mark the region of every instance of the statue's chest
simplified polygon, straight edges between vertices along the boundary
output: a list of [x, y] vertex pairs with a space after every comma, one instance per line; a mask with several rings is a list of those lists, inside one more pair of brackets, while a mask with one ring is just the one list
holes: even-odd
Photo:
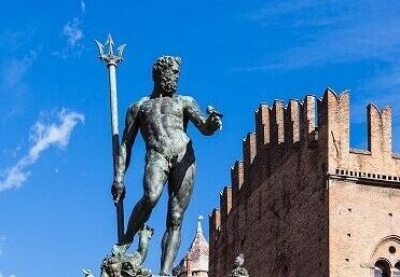
[[183, 109], [182, 104], [180, 100], [176, 98], [170, 98], [164, 97], [166, 98], [160, 98], [150, 99], [144, 103], [141, 108], [142, 117], [143, 116], [147, 118], [152, 117], [168, 116], [173, 117], [181, 117], [183, 114]]

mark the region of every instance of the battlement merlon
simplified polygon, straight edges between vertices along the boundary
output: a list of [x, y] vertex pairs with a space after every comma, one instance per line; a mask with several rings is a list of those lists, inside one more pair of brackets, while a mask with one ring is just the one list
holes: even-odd
[[248, 133], [246, 137], [243, 141], [243, 151], [244, 171], [244, 181], [248, 180], [249, 176], [250, 167], [254, 159], [257, 154], [256, 137], [257, 136], [253, 133]]
[[300, 131], [302, 135], [301, 140], [306, 144], [316, 139], [316, 97], [312, 95], [306, 95], [304, 99], [303, 106], [303, 110], [301, 122], [301, 127]]
[[337, 168], [346, 167], [349, 157], [350, 126], [349, 117], [349, 92], [345, 91], [338, 95], [329, 87], [325, 92], [323, 97], [318, 101], [318, 143], [321, 154], [324, 154], [328, 166], [327, 168], [328, 172], [333, 172]]
[[[219, 209], [213, 209], [213, 210], [210, 216], [209, 217], [209, 222], [210, 236], [211, 234], [211, 232], [217, 231], [220, 229], [221, 223], [221, 213]], [[211, 236], [209, 237], [211, 238]]]
[[271, 140], [270, 137], [270, 114], [268, 105], [264, 103], [261, 103], [258, 110], [255, 111], [255, 125], [257, 141], [257, 151], [259, 151], [265, 146], [263, 145], [269, 144]]
[[288, 105], [286, 110], [285, 108], [285, 122], [286, 120], [285, 129], [285, 141], [290, 144], [294, 144], [300, 141], [300, 120], [301, 106], [302, 108], [300, 101], [298, 100], [290, 99]]
[[236, 161], [236, 162], [232, 168], [231, 166], [231, 174], [232, 194], [232, 202], [233, 208], [237, 206], [238, 195], [239, 191], [243, 185], [244, 181], [244, 163], [241, 161]]
[[367, 107], [368, 134], [368, 150], [371, 152], [372, 156], [384, 155], [390, 157], [391, 157], [392, 153], [392, 112], [391, 107], [387, 106], [380, 111], [375, 105], [371, 103]]
[[285, 112], [284, 101], [280, 100], [275, 100], [272, 109], [270, 109], [271, 127], [270, 126], [271, 134], [271, 141], [272, 147], [285, 143]]
[[221, 221], [222, 223], [226, 222], [228, 216], [232, 208], [232, 188], [227, 186], [226, 186], [220, 194], [220, 203]]

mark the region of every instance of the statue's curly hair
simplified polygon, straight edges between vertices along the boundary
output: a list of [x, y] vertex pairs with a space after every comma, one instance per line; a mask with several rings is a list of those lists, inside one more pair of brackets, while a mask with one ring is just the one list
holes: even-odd
[[158, 58], [157, 59], [153, 66], [153, 72], [152, 70], [153, 77], [158, 76], [166, 69], [172, 67], [176, 62], [179, 66], [181, 63], [181, 59], [180, 57], [168, 56], [162, 56]]

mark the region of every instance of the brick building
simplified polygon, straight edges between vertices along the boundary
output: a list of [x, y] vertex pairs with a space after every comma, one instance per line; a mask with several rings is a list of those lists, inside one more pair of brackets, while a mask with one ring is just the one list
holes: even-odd
[[213, 211], [210, 217], [210, 276], [219, 277], [228, 275], [235, 257], [242, 252], [245, 256], [245, 265], [251, 277], [305, 277], [400, 276], [400, 156], [392, 155], [391, 111], [389, 107], [380, 110], [371, 104], [367, 107], [368, 129], [368, 150], [362, 150], [349, 148], [349, 93], [336, 94], [328, 88], [323, 97], [318, 99], [313, 96], [305, 96], [304, 101], [290, 100], [285, 108], [283, 101], [274, 101], [272, 108], [263, 103], [255, 113], [256, 133], [249, 133], [243, 142], [243, 161], [237, 161], [231, 169], [232, 177], [231, 186], [225, 187], [220, 197], [220, 208]]

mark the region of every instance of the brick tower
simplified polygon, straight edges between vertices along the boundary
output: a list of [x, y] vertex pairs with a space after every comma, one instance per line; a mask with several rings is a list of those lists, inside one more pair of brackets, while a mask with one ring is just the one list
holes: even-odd
[[231, 169], [231, 186], [225, 187], [220, 196], [220, 208], [213, 211], [210, 217], [210, 276], [217, 277], [227, 276], [232, 266], [232, 262], [239, 253], [244, 253], [246, 260], [245, 266], [251, 277], [305, 277], [400, 276], [400, 157], [392, 154], [391, 108], [387, 107], [379, 111], [372, 103], [367, 107], [368, 127], [368, 150], [350, 149], [349, 144], [349, 92], [344, 92], [337, 96], [331, 89], [327, 89], [323, 97], [317, 100], [314, 96], [305, 96], [304, 101], [290, 100], [286, 108], [282, 101], [276, 100], [272, 107], [262, 103], [256, 113], [256, 132], [248, 134], [243, 143], [243, 161], [237, 161]]

